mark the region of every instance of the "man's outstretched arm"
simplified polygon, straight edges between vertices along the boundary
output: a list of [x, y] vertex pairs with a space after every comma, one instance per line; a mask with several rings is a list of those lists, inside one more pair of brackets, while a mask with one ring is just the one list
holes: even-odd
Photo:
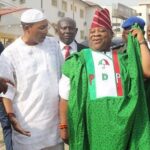
[[31, 136], [31, 133], [28, 131], [27, 131], [21, 127], [20, 123], [19, 123], [13, 110], [12, 103], [12, 101], [11, 100], [7, 98], [3, 98], [3, 103], [7, 114], [12, 126], [13, 126], [14, 130], [15, 130], [21, 134], [25, 135], [26, 136]]

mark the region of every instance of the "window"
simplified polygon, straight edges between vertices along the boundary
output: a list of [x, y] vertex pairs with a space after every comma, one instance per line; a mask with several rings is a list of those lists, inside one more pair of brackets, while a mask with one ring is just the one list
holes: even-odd
[[57, 0], [51, 0], [51, 5], [56, 7], [57, 5]]
[[25, 3], [25, 0], [20, 0], [20, 4], [21, 4]]
[[62, 10], [67, 11], [67, 2], [66, 1], [62, 1]]
[[70, 9], [73, 10], [73, 5], [71, 3]]
[[1, 8], [5, 7], [5, 5], [0, 3], [0, 8]]
[[85, 38], [84, 33], [84, 31], [82, 30], [80, 30], [80, 39], [84, 39]]
[[76, 13], [77, 8], [76, 10], [76, 6], [74, 6], [74, 10]]
[[82, 9], [80, 9], [80, 18], [84, 18], [84, 10]]
[[[70, 7], [70, 8], [72, 11], [76, 12], [76, 5], [75, 7], [72, 3]], [[73, 9], [74, 9], [75, 10], [73, 10]]]

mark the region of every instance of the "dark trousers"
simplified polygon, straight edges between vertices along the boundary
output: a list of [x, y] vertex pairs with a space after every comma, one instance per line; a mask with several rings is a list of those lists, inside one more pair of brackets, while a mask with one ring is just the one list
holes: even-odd
[[0, 104], [0, 121], [3, 131], [3, 135], [6, 148], [6, 150], [13, 150], [12, 143], [12, 131], [10, 122], [7, 116], [3, 105], [1, 101]]

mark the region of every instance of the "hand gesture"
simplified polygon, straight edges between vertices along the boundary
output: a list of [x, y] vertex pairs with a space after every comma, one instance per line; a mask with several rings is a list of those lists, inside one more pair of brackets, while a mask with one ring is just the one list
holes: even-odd
[[14, 86], [14, 85], [10, 80], [6, 79], [0, 77], [0, 94], [1, 92], [6, 93], [8, 87], [7, 83], [8, 83]]
[[143, 31], [139, 29], [135, 28], [134, 28], [130, 30], [133, 36], [136, 37], [137, 37], [137, 39], [139, 42], [140, 44], [140, 42], [145, 40], [144, 37]]
[[69, 143], [68, 140], [69, 136], [68, 135], [68, 128], [62, 128], [64, 129], [60, 129], [60, 135], [61, 139], [65, 142], [64, 143], [68, 144]]
[[5, 79], [0, 78], [0, 94], [1, 92], [6, 93], [8, 86], [5, 81]]
[[23, 129], [18, 121], [15, 116], [16, 115], [12, 115], [10, 116], [8, 115], [10, 121], [14, 129], [15, 130], [21, 134], [27, 136], [31, 136], [31, 133], [30, 132], [25, 130], [26, 129]]

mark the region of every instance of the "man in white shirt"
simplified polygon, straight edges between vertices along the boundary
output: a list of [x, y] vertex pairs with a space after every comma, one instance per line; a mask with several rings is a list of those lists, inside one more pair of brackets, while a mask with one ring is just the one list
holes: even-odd
[[3, 98], [4, 105], [9, 118], [12, 124], [13, 128], [12, 138], [14, 150], [64, 150], [62, 141], [59, 136], [59, 131], [58, 124], [59, 126], [58, 111], [59, 96], [58, 93], [58, 83], [60, 76], [60, 64], [61, 64], [59, 56], [60, 56], [57, 41], [50, 37], [46, 37], [48, 30], [48, 22], [46, 18], [42, 12], [38, 10], [34, 9], [29, 9], [22, 14], [21, 19], [21, 23], [23, 28], [24, 34], [15, 41], [5, 49], [1, 56], [7, 63], [7, 68], [6, 72], [0, 72], [5, 78], [5, 76], [14, 83], [15, 87], [8, 85], [8, 89]]
[[[69, 55], [70, 57], [70, 54], [81, 51], [82, 49], [87, 48], [83, 45], [78, 43], [77, 42], [75, 39], [76, 33], [77, 35], [78, 28], [76, 26], [76, 22], [72, 19], [68, 17], [67, 17], [60, 19], [57, 24], [57, 28], [59, 37], [59, 44], [62, 54], [65, 60]], [[69, 54], [67, 54], [66, 46], [69, 46]]]

